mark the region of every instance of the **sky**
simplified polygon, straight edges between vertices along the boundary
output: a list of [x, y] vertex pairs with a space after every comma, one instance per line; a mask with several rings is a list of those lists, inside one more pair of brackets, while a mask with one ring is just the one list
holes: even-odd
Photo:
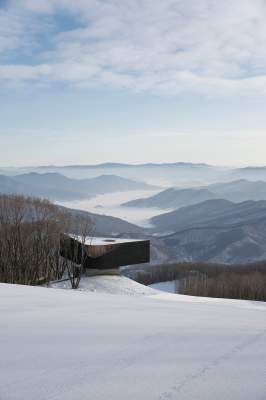
[[151, 162], [202, 162], [219, 165], [266, 165], [266, 0], [30, 0], [0, 0], [0, 166], [91, 164], [108, 161], [136, 163]]

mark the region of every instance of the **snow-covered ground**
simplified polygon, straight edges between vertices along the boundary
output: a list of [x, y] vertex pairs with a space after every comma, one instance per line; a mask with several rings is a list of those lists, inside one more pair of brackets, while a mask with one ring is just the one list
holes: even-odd
[[[112, 276], [104, 275], [106, 276], [83, 277], [80, 282], [78, 290], [83, 291], [114, 294], [136, 296], [149, 295], [153, 295], [158, 293], [151, 288], [138, 283], [126, 277], [122, 276]], [[64, 281], [50, 285], [54, 288], [67, 289], [71, 288], [70, 281]]]
[[149, 285], [149, 287], [154, 289], [164, 291], [170, 293], [176, 293], [177, 291], [178, 284], [177, 281], [166, 281], [164, 282], [160, 282]]
[[76, 291], [0, 284], [0, 400], [7, 400], [144, 400], [266, 400], [266, 304], [257, 302], [196, 298], [159, 292], [149, 288], [150, 292], [141, 296], [130, 296], [109, 294], [121, 291], [120, 286], [128, 286], [129, 281], [112, 279], [114, 290], [99, 289], [100, 277], [95, 282], [95, 291]]

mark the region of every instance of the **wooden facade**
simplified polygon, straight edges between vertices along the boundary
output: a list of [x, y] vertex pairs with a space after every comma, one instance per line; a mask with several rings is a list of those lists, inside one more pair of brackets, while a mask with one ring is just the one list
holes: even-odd
[[76, 264], [81, 265], [86, 269], [100, 269], [104, 270], [117, 268], [121, 266], [144, 263], [150, 262], [150, 240], [141, 240], [106, 238], [99, 238], [87, 237], [85, 241], [78, 236], [62, 235], [61, 239], [60, 252], [61, 256], [76, 263]]

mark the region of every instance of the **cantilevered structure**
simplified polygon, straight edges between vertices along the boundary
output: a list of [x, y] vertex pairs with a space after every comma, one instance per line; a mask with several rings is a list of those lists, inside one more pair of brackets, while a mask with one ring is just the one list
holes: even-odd
[[61, 256], [82, 266], [86, 269], [94, 269], [103, 270], [114, 269], [122, 266], [135, 264], [146, 263], [150, 261], [150, 240], [138, 240], [130, 239], [110, 238], [86, 237], [85, 240], [80, 236], [68, 235], [62, 235], [60, 249], [60, 254]]

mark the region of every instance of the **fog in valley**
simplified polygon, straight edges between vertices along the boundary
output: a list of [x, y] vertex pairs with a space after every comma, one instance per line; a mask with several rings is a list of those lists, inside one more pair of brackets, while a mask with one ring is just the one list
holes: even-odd
[[138, 198], [147, 198], [160, 192], [160, 189], [155, 191], [135, 191], [119, 192], [108, 194], [99, 195], [89, 200], [80, 200], [61, 202], [57, 202], [57, 203], [69, 208], [77, 209], [94, 213], [96, 214], [113, 216], [146, 228], [152, 227], [153, 226], [149, 220], [151, 218], [171, 210], [173, 209], [163, 210], [155, 207], [151, 208], [147, 207], [146, 208], [136, 207], [122, 207], [121, 204], [128, 201], [134, 200]]
[[0, 0], [0, 395], [2, 400], [266, 400], [266, 89], [266, 0]]

